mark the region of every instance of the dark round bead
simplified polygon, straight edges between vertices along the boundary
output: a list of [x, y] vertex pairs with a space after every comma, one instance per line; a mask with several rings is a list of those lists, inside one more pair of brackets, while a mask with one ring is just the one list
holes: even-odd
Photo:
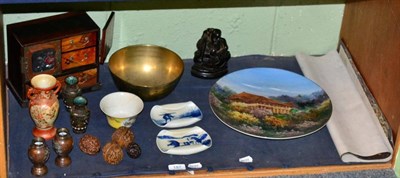
[[136, 143], [132, 142], [134, 143], [131, 143], [127, 146], [126, 151], [129, 157], [133, 158], [134, 159], [138, 158], [141, 154], [141, 150], [140, 146]]

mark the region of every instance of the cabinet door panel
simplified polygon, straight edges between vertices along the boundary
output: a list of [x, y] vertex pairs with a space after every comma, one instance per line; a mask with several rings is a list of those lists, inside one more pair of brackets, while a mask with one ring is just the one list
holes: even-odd
[[73, 68], [87, 65], [91, 64], [95, 64], [96, 60], [96, 47], [92, 47], [90, 48], [84, 49], [76, 51], [74, 51], [62, 54], [62, 70], [65, 70]]
[[61, 72], [59, 65], [60, 61], [60, 49], [59, 40], [54, 40], [56, 41], [51, 41], [46, 43], [42, 43], [24, 47], [24, 56], [21, 62], [21, 73], [25, 74], [25, 81], [29, 81], [34, 76], [38, 74], [51, 74], [56, 75]]

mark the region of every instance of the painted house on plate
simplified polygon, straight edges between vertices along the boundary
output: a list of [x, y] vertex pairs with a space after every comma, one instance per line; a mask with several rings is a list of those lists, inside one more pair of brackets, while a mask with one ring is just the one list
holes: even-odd
[[294, 108], [294, 104], [292, 103], [285, 103], [281, 102], [265, 97], [252, 94], [244, 92], [241, 93], [232, 95], [229, 97], [230, 105], [233, 109], [241, 112], [245, 112], [250, 113], [254, 115], [256, 115], [256, 113], [263, 115], [282, 114], [289, 114], [290, 111]]

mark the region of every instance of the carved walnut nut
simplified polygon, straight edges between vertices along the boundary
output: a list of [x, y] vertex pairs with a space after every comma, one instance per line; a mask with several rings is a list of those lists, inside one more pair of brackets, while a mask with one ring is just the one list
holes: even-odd
[[80, 139], [79, 146], [80, 150], [85, 153], [90, 155], [94, 155], [96, 154], [100, 151], [101, 145], [99, 139], [97, 137], [87, 134], [86, 134]]
[[123, 151], [122, 149], [117, 143], [113, 142], [109, 142], [104, 146], [102, 150], [103, 152], [103, 157], [106, 162], [110, 164], [115, 165], [120, 163], [121, 160], [122, 162], [123, 156]]
[[134, 135], [130, 128], [124, 127], [118, 127], [120, 128], [116, 129], [112, 135], [112, 141], [116, 143], [123, 148], [127, 148], [127, 147], [130, 143], [134, 142]]

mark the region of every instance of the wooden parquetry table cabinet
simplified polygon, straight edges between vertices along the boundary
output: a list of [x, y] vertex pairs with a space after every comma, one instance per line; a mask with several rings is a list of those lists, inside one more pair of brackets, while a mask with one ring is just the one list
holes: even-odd
[[63, 14], [7, 25], [8, 65], [8, 74], [6, 78], [8, 86], [21, 105], [27, 106], [27, 98], [26, 93], [30, 86], [30, 79], [34, 76], [40, 74], [52, 74], [63, 84], [66, 77], [70, 75], [76, 76], [79, 81], [78, 85], [85, 90], [95, 90], [100, 88], [98, 69], [99, 65], [104, 59], [105, 54], [101, 54], [100, 48], [105, 48], [100, 46], [100, 30], [96, 23], [84, 12], [71, 12]]
[[[396, 1], [392, 0], [385, 1], [377, 0], [347, 0], [341, 30], [340, 37], [349, 49], [355, 63], [390, 124], [395, 136], [395, 146], [393, 160], [387, 163], [365, 164], [357, 164], [333, 166], [288, 168], [269, 168], [257, 169], [253, 171], [233, 170], [216, 171], [210, 174], [204, 171], [204, 174], [198, 173], [196, 175], [180, 174], [174, 176], [186, 176], [195, 177], [214, 176], [237, 177], [262, 176], [300, 174], [310, 174], [331, 172], [373, 169], [382, 169], [393, 168], [399, 147], [399, 136], [398, 131], [400, 120], [400, 92], [398, 92], [400, 87], [400, 40], [400, 7]], [[77, 35], [71, 35], [66, 38], [59, 38], [64, 41], [59, 47], [63, 62], [52, 71], [58, 74], [58, 77], [64, 77], [63, 71], [73, 71], [76, 66], [88, 66], [87, 70], [94, 69], [93, 62], [93, 56], [89, 55], [92, 50], [99, 50], [95, 48], [91, 48], [93, 35], [96, 36], [94, 31], [89, 31]], [[0, 177], [7, 177], [7, 105], [5, 79], [5, 68], [4, 43], [0, 43], [0, 101], [0, 118], [2, 122], [0, 124]], [[80, 51], [73, 54], [68, 51], [77, 50]], [[50, 40], [45, 44], [54, 45]], [[59, 0], [55, 2], [67, 2], [67, 0]], [[77, 63], [76, 58], [84, 59]], [[1, 41], [4, 41], [3, 36], [1, 36]], [[0, 35], [4, 35], [3, 34], [3, 28]], [[26, 78], [22, 81], [27, 82]]]

